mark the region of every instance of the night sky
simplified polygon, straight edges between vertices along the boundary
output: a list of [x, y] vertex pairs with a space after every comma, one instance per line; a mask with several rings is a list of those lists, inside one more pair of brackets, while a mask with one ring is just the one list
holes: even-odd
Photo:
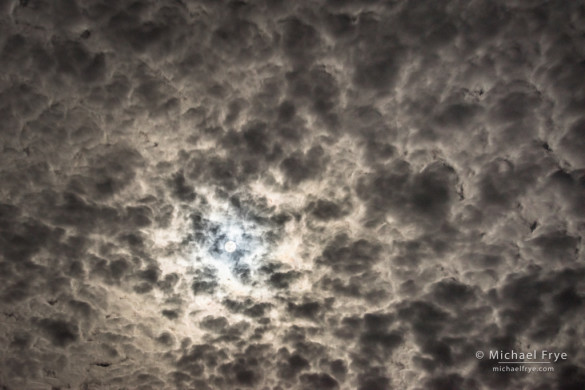
[[[577, 390], [585, 389], [585, 43], [585, 4], [571, 0], [332, 0], [188, 1], [0, 0], [0, 390], [114, 389], [277, 390], [482, 390], [486, 389]], [[476, 351], [563, 351], [569, 358], [549, 365], [555, 372], [493, 372], [497, 359], [476, 357]]]

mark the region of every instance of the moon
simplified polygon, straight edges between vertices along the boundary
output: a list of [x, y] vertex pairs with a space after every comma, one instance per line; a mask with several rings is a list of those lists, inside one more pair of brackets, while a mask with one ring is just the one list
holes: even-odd
[[231, 241], [227, 241], [224, 246], [224, 250], [225, 248], [226, 252], [231, 253], [235, 251], [237, 247], [235, 242]]

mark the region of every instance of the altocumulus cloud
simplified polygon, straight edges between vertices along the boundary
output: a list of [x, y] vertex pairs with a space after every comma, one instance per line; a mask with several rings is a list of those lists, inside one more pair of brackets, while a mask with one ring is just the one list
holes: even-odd
[[[413, 389], [581, 389], [585, 383], [584, 315], [585, 147], [585, 7], [578, 1], [515, 0], [511, 1], [376, 1], [188, 1], [5, 0], [0, 2], [0, 381], [2, 389]], [[475, 350], [545, 349], [565, 352], [570, 356], [550, 373], [524, 374], [492, 373], [490, 360], [476, 360]]]

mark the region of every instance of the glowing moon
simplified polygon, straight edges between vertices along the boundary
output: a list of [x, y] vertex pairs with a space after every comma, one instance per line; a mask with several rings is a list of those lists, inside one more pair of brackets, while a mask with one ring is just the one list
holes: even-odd
[[236, 246], [235, 242], [231, 241], [227, 241], [224, 246], [224, 249], [229, 253], [231, 253], [235, 251], [236, 250]]

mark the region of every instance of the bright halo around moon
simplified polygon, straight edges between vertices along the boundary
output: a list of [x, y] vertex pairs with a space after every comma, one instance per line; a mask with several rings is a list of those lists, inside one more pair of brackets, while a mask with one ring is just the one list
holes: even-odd
[[234, 242], [230, 240], [225, 243], [224, 248], [227, 251], [225, 252], [231, 253], [235, 251], [237, 247], [235, 242]]

